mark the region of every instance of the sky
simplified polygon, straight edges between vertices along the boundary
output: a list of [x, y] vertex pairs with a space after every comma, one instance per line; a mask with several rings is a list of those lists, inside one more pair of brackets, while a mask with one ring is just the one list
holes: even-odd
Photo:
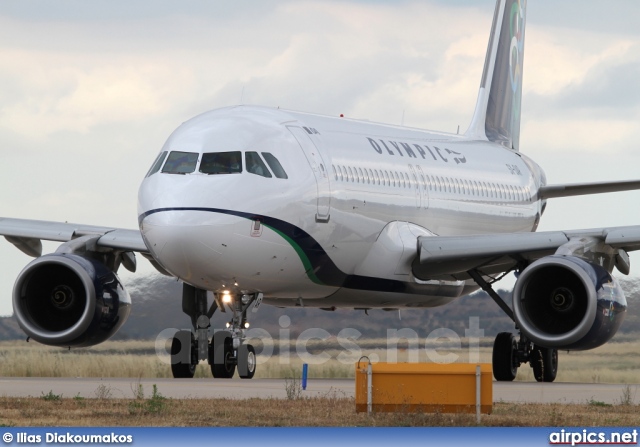
[[[243, 1], [231, 2], [147, 0], [128, 1], [118, 0], [2, 0], [0, 10], [0, 216], [133, 228], [137, 227], [136, 195], [139, 184], [169, 134], [185, 120], [208, 110], [236, 104], [256, 104], [347, 117], [453, 132], [467, 128], [475, 105], [494, 8], [494, 0], [452, 1], [439, 0]], [[521, 151], [536, 160], [546, 171], [549, 183], [588, 182], [640, 178], [640, 27], [640, 3], [628, 0], [538, 0], [529, 2], [525, 46]], [[553, 230], [640, 224], [640, 191], [550, 201], [539, 230]], [[0, 238], [0, 315], [12, 314], [11, 293], [15, 278], [31, 259]], [[138, 256], [140, 275], [154, 272], [147, 261]], [[46, 243], [45, 252], [53, 252], [58, 244]], [[124, 282], [131, 275], [121, 270]]]

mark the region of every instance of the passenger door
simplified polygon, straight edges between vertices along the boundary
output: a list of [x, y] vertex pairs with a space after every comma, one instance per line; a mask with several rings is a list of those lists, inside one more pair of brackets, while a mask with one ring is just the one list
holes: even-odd
[[299, 144], [310, 165], [315, 177], [317, 188], [317, 207], [316, 220], [319, 222], [328, 222], [330, 217], [330, 205], [331, 197], [329, 168], [315, 144], [308, 135], [302, 128], [293, 126], [287, 126]]

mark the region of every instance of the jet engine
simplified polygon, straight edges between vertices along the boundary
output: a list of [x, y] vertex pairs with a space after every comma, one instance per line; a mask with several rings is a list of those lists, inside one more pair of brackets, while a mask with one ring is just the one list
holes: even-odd
[[82, 347], [91, 346], [102, 342], [113, 336], [126, 320], [130, 312], [131, 300], [116, 274], [100, 262], [93, 259], [73, 254], [52, 254], [37, 258], [25, 267], [16, 280], [13, 293], [13, 306], [19, 325], [28, 336], [41, 343], [48, 345], [67, 347]]
[[568, 350], [586, 350], [600, 346], [612, 338], [620, 326], [626, 313], [627, 303], [623, 292], [617, 280], [604, 268], [576, 257], [555, 255], [542, 258], [532, 264], [523, 271], [516, 283], [513, 296], [513, 305], [516, 322], [523, 333], [538, 346]]

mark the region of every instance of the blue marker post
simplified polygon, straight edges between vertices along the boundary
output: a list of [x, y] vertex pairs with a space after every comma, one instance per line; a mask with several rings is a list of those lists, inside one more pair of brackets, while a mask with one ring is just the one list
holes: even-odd
[[307, 384], [308, 368], [308, 364], [304, 363], [303, 365], [302, 374], [302, 389], [305, 390], [306, 390]]

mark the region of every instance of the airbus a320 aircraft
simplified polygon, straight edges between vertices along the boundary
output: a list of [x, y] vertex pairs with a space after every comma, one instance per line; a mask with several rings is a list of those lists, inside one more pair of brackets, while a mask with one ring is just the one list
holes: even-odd
[[[630, 272], [628, 252], [640, 248], [640, 226], [535, 233], [549, 198], [640, 189], [640, 181], [562, 185], [547, 185], [543, 169], [519, 151], [519, 139], [526, 0], [498, 0], [475, 112], [467, 132], [459, 135], [260, 107], [238, 106], [209, 111], [184, 123], [169, 137], [139, 188], [139, 230], [0, 218], [0, 234], [22, 251], [36, 258], [18, 275], [13, 294], [13, 306], [19, 324], [28, 336], [47, 345], [77, 347], [94, 345], [110, 338], [127, 319], [132, 302], [115, 273], [121, 265], [135, 271], [134, 251], [143, 255], [161, 272], [183, 281], [182, 310], [192, 318], [193, 331], [178, 331], [171, 346], [173, 377], [193, 377], [197, 362], [207, 359], [214, 377], [232, 378], [237, 367], [240, 377], [252, 378], [256, 367], [255, 349], [244, 340], [249, 308], [261, 305], [398, 309], [441, 306], [482, 287], [515, 323], [517, 334], [499, 333], [493, 347], [493, 367], [496, 380], [514, 380], [519, 365], [529, 363], [538, 381], [554, 381], [558, 368], [557, 350], [586, 350], [605, 344], [617, 331], [626, 313], [626, 299], [611, 271]], [[510, 307], [491, 288], [497, 277], [510, 272], [518, 274]], [[209, 337], [210, 319], [217, 308], [232, 315], [227, 329]], [[55, 253], [42, 256], [42, 240], [63, 241]]]

